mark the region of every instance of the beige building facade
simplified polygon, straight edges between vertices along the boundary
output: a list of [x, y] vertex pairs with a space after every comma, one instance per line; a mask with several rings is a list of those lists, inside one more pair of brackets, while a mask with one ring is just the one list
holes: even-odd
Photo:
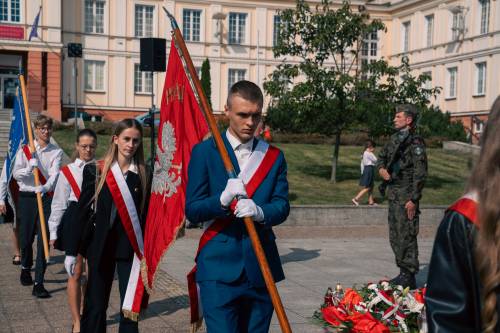
[[[170, 45], [170, 23], [162, 10], [163, 6], [175, 15], [185, 38], [195, 66], [199, 69], [205, 58], [210, 60], [212, 89], [211, 101], [215, 112], [222, 112], [230, 85], [238, 80], [247, 79], [262, 85], [266, 78], [283, 59], [274, 59], [272, 48], [279, 29], [279, 10], [295, 7], [295, 2], [287, 0], [248, 1], [164, 0], [42, 0], [2, 0], [10, 14], [12, 7], [19, 6], [19, 21], [0, 20], [0, 70], [11, 54], [21, 54], [22, 67], [36, 72], [28, 82], [33, 95], [39, 94], [37, 108], [46, 111], [57, 119], [66, 119], [76, 102], [79, 110], [111, 120], [138, 115], [147, 111], [151, 104], [151, 91], [155, 93], [155, 104], [159, 106], [165, 73], [148, 74], [140, 71], [140, 37], [158, 37], [167, 39], [167, 59]], [[468, 126], [472, 135], [478, 136], [482, 130], [483, 120], [494, 100], [500, 93], [500, 2], [496, 0], [396, 0], [351, 1], [355, 10], [364, 6], [373, 18], [379, 18], [387, 25], [387, 32], [368, 36], [362, 56], [363, 62], [383, 57], [393, 64], [399, 64], [402, 55], [408, 57], [415, 73], [430, 73], [432, 80], [429, 85], [442, 87], [443, 91], [433, 102]], [[77, 60], [76, 97], [74, 91], [74, 58], [67, 57], [66, 45], [71, 42], [82, 43], [84, 56]], [[11, 26], [24, 29], [23, 38], [14, 40], [2, 37], [2, 26]], [[29, 31], [40, 4], [42, 5], [38, 38], [28, 41]], [[40, 67], [46, 64], [46, 74], [36, 68], [38, 54], [33, 52], [40, 52]], [[59, 73], [59, 83], [44, 81], [43, 77], [57, 78], [54, 71]], [[39, 90], [35, 78], [38, 74], [42, 78]], [[298, 59], [286, 59], [291, 63]]]

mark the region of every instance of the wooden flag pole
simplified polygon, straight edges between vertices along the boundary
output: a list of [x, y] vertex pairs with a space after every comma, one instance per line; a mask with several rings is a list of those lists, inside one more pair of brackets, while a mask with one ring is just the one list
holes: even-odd
[[[29, 141], [29, 146], [31, 154], [36, 154], [36, 149], [35, 149], [29, 112], [25, 84], [23, 75], [19, 75], [19, 79], [21, 87], [22, 96], [25, 114], [26, 123]], [[44, 215], [42, 199], [42, 193], [36, 193], [38, 209], [39, 213], [40, 227], [42, 235], [43, 245], [46, 262], [49, 260], [50, 255], [47, 237], [45, 216]], [[39, 172], [38, 168], [34, 168], [33, 173], [35, 182], [35, 186], [40, 186]]]
[[[233, 166], [219, 131], [210, 105], [207, 100], [186, 46], [181, 32], [174, 17], [168, 11], [165, 7], [162, 7], [171, 21], [175, 41], [181, 53], [180, 55], [184, 60], [188, 70], [190, 78], [194, 85], [200, 101], [202, 110], [208, 123], [209, 127], [214, 139], [218, 150], [221, 156], [229, 178], [235, 178], [237, 177]], [[251, 217], [245, 217], [244, 222], [265, 281], [269, 293], [281, 327], [282, 332], [287, 333], [292, 333], [291, 328], [284, 309], [263, 249], [255, 228], [254, 223]]]

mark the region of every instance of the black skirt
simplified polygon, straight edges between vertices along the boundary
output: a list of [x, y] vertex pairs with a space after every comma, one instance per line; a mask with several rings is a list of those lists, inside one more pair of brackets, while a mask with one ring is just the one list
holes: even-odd
[[78, 253], [78, 245], [80, 240], [81, 232], [81, 228], [78, 224], [78, 202], [70, 201], [65, 213], [64, 213], [57, 231], [57, 240], [55, 246], [58, 250], [65, 251], [66, 255], [76, 256]]
[[374, 185], [374, 168], [373, 164], [368, 166], [364, 166], [362, 175], [360, 179], [359, 185], [364, 187], [367, 188], [372, 188]]

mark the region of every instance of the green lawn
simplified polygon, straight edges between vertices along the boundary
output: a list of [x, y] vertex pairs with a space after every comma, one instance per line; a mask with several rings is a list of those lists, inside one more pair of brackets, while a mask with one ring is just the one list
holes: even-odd
[[[297, 204], [351, 204], [350, 200], [356, 194], [359, 189], [358, 183], [360, 175], [360, 160], [363, 147], [343, 146], [340, 149], [337, 181], [336, 185], [330, 182], [331, 162], [334, 147], [325, 145], [291, 144], [276, 144], [284, 151], [288, 166], [288, 179], [290, 183], [290, 198], [292, 203]], [[446, 152], [441, 149], [428, 149], [429, 173], [423, 195], [422, 204], [448, 205], [458, 198], [462, 194], [472, 161], [470, 155]], [[379, 194], [375, 191], [377, 202], [383, 201]], [[376, 178], [376, 188], [380, 182], [380, 178]], [[365, 203], [368, 198], [364, 196]]]
[[[330, 182], [331, 163], [333, 147], [328, 145], [292, 144], [279, 144], [275, 144], [284, 151], [288, 166], [288, 178], [290, 185], [290, 199], [292, 204], [351, 204], [350, 200], [359, 190], [358, 184], [360, 173], [359, 166], [362, 151], [362, 147], [348, 146], [341, 146], [339, 159], [338, 174], [338, 182], [334, 184]], [[422, 204], [448, 205], [458, 198], [462, 194], [472, 163], [472, 159], [470, 155], [446, 152], [441, 149], [428, 149], [429, 173], [422, 199]], [[71, 155], [74, 143], [74, 131], [67, 129], [54, 131], [54, 138], [67, 154]], [[99, 158], [103, 156], [109, 141], [109, 135], [98, 135], [98, 147], [96, 155]], [[150, 146], [150, 139], [145, 137], [144, 144], [146, 159], [149, 158]], [[384, 201], [379, 196], [376, 190], [376, 199], [379, 203]], [[376, 187], [380, 183], [380, 179], [376, 178]], [[368, 198], [364, 196], [365, 203]]]

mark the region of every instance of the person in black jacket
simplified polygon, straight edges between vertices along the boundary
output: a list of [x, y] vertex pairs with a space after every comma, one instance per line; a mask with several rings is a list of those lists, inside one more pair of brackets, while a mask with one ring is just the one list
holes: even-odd
[[[121, 306], [123, 307], [131, 273], [137, 260], [134, 250], [134, 245], [126, 231], [127, 222], [122, 219], [124, 207], [130, 210], [135, 208], [140, 226], [143, 234], [149, 194], [142, 140], [142, 126], [134, 119], [125, 119], [117, 123], [107, 152], [103, 160], [97, 165], [88, 165], [84, 168], [83, 175], [82, 191], [79, 202], [80, 215], [79, 220], [84, 225], [80, 242], [79, 253], [88, 259], [89, 274], [84, 306], [81, 322], [81, 332], [94, 333], [106, 331], [106, 315], [115, 268], [118, 275]], [[122, 311], [120, 315], [120, 322], [119, 333], [138, 332], [137, 313], [133, 314], [128, 311]], [[115, 178], [117, 184], [121, 178], [123, 187], [116, 190], [109, 181], [110, 174]], [[121, 193], [126, 206], [116, 204], [116, 198], [117, 192]], [[127, 201], [127, 197], [133, 199], [133, 204]], [[142, 234], [138, 238], [142, 243]]]
[[429, 267], [429, 273], [425, 298], [429, 332], [450, 333], [499, 332], [498, 315], [500, 311], [499, 293], [500, 279], [500, 203], [500, 97], [498, 97], [492, 107], [485, 130], [481, 138], [481, 153], [469, 180], [468, 193], [449, 208], [438, 230]]

